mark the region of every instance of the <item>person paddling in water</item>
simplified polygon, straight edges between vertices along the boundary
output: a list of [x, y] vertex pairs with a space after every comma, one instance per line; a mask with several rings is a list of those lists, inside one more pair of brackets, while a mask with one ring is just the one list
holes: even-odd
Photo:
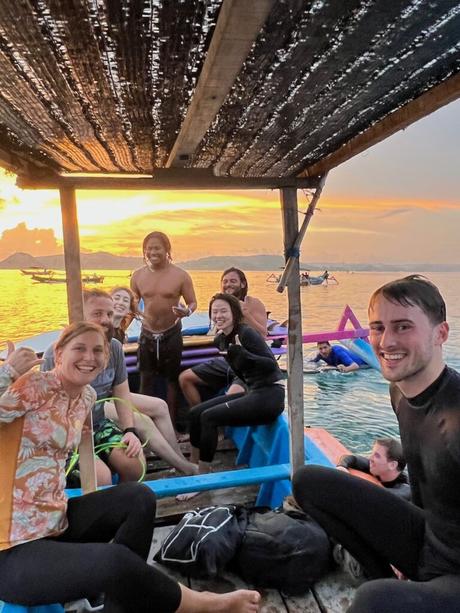
[[144, 266], [134, 272], [131, 278], [131, 288], [139, 300], [143, 298], [144, 304], [143, 322], [139, 342], [140, 393], [154, 396], [154, 377], [160, 375], [168, 380], [167, 401], [173, 423], [176, 427], [176, 395], [183, 344], [181, 329], [181, 318], [191, 315], [196, 309], [197, 303], [193, 283], [189, 274], [172, 263], [171, 252], [171, 244], [168, 237], [162, 232], [154, 231], [145, 237], [143, 243]]
[[65, 492], [65, 464], [69, 452], [79, 444], [83, 424], [96, 399], [96, 393], [89, 384], [107, 366], [109, 347], [104, 330], [96, 324], [80, 321], [65, 328], [55, 345], [55, 369], [47, 372], [30, 371], [17, 378], [26, 357], [29, 367], [40, 361], [10, 350], [7, 362], [0, 370], [0, 385], [11, 385], [0, 389], [0, 446], [2, 452], [2, 495], [0, 499], [0, 600], [26, 606], [62, 603], [104, 594], [104, 613], [203, 613], [207, 612], [256, 613], [261, 598], [257, 591], [243, 590], [222, 594], [195, 592], [146, 562], [152, 540], [156, 503], [154, 492], [142, 484], [128, 483], [67, 500]]

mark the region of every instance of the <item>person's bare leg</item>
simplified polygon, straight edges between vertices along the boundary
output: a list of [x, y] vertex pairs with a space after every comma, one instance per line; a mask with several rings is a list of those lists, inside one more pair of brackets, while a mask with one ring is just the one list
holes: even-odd
[[110, 454], [108, 462], [111, 470], [119, 475], [120, 482], [133, 481], [137, 481], [141, 478], [143, 471], [143, 467], [141, 463], [143, 461], [143, 457], [135, 457], [131, 458], [126, 455], [124, 449], [118, 448], [113, 448]]
[[185, 460], [176, 436], [171, 419], [167, 403], [162, 399], [154, 397], [146, 396], [139, 394], [131, 393], [134, 404], [140, 412], [151, 418], [157, 428], [161, 433], [163, 437], [176, 452], [179, 455]]
[[245, 388], [237, 383], [232, 383], [226, 392], [226, 396], [227, 395], [238, 393], [242, 393], [246, 392]]
[[[198, 474], [207, 474], [212, 472], [212, 462], [205, 462], [200, 460], [198, 463]], [[195, 492], [191, 492], [177, 495], [175, 499], [179, 502], [184, 502], [189, 500], [197, 496], [203, 492], [197, 491]], [[199, 450], [198, 451], [199, 454]]]
[[258, 592], [253, 590], [239, 590], [222, 594], [218, 594], [210, 592], [199, 592], [192, 590], [179, 583], [181, 591], [181, 601], [176, 613], [256, 613], [259, 609], [261, 595]]
[[173, 467], [185, 475], [193, 475], [198, 473], [198, 468], [197, 464], [187, 460], [180, 451], [176, 452], [162, 434], [151, 419], [142, 415], [136, 415], [134, 418], [134, 424], [140, 435], [142, 440], [147, 442], [147, 447], [157, 455]]
[[[161, 432], [156, 426], [153, 420], [145, 414], [134, 412], [133, 417], [135, 427], [143, 443], [146, 443], [146, 447], [183, 474], [188, 475], [197, 474], [198, 470], [197, 464], [198, 460], [195, 464], [185, 458], [181, 452], [180, 448], [175, 439], [174, 431], [170, 421], [168, 409], [166, 403], [162, 400], [156, 398], [133, 394], [131, 394], [139, 409], [138, 398], [142, 398], [141, 402], [148, 404], [150, 400], [157, 401], [158, 406], [163, 408], [166, 418], [169, 423], [170, 434], [178, 448], [178, 451], [170, 445]], [[118, 416], [113, 403], [106, 402], [104, 407], [105, 415], [116, 423], [118, 423]]]
[[172, 423], [175, 430], [176, 430], [177, 420], [177, 409], [176, 405], [177, 399], [177, 394], [176, 383], [168, 381], [167, 386], [167, 404], [169, 409], [170, 417]]
[[95, 463], [96, 473], [96, 482], [98, 487], [104, 486], [112, 484], [112, 474], [110, 469], [100, 458], [96, 457]]
[[191, 369], [187, 369], [182, 372], [179, 376], [179, 384], [183, 394], [190, 408], [201, 402], [201, 398], [198, 387], [200, 385], [204, 385], [204, 383]]

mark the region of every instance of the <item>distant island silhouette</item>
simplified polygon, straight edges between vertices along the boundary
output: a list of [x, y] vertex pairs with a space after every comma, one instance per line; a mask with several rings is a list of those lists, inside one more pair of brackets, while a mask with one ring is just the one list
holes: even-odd
[[[177, 264], [189, 270], [216, 270], [220, 271], [232, 266], [251, 271], [270, 271], [282, 269], [285, 261], [282, 256], [274, 254], [269, 255], [261, 254], [246, 256], [210, 256], [192, 260], [178, 261]], [[393, 264], [377, 263], [353, 263], [322, 261], [301, 262], [301, 267], [306, 270], [356, 271], [379, 272], [391, 271], [424, 272], [455, 272], [460, 271], [460, 264], [406, 263]], [[105, 252], [81, 253], [81, 265], [83, 269], [94, 270], [134, 270], [144, 263], [141, 257], [119, 256]], [[57, 270], [64, 270], [64, 255], [60, 254], [35, 257], [25, 252], [17, 252], [0, 261], [0, 269], [18, 269], [36, 266]]]

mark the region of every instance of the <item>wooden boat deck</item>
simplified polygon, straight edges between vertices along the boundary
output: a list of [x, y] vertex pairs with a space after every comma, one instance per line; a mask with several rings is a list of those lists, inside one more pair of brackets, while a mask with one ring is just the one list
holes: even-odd
[[[344, 572], [337, 570], [331, 572], [303, 595], [294, 597], [285, 595], [276, 589], [259, 589], [262, 597], [260, 613], [345, 613], [352, 602], [356, 588], [352, 585], [350, 580]], [[185, 577], [159, 564], [159, 567], [185, 585], [200, 591], [208, 590], [220, 593], [228, 592], [237, 589], [246, 588], [253, 589], [253, 586], [248, 584], [234, 573], [224, 572], [221, 577], [209, 580], [201, 580]], [[149, 559], [149, 563], [158, 564], [152, 561], [155, 554], [159, 549], [162, 543], [174, 526], [155, 527]]]
[[[274, 589], [259, 590], [262, 596], [261, 613], [344, 613], [351, 604], [356, 589], [348, 575], [342, 571], [334, 570], [316, 584], [303, 596], [289, 597]], [[156, 525], [149, 558], [149, 562], [154, 564], [153, 557], [174, 525], [185, 512], [195, 507], [219, 504], [254, 504], [259, 486], [251, 486], [204, 492], [197, 497], [187, 502], [179, 503], [173, 498], [164, 498], [157, 501]], [[161, 565], [162, 569], [182, 583], [196, 590], [209, 590], [221, 593], [243, 588], [254, 588], [235, 574], [226, 571], [221, 577], [210, 580], [199, 580], [185, 577]], [[234, 467], [234, 448], [231, 441], [226, 440], [219, 442], [219, 448], [215, 460], [216, 468], [224, 471]], [[171, 472], [161, 461], [155, 460], [155, 472], [149, 471], [147, 478], [151, 479], [167, 477]], [[188, 442], [181, 445], [184, 454], [188, 454]]]

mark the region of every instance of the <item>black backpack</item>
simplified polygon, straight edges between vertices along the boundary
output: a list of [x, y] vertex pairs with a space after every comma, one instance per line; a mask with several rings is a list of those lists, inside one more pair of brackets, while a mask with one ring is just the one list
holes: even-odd
[[212, 578], [221, 573], [227, 564], [234, 556], [242, 540], [247, 523], [248, 513], [244, 507], [233, 505], [222, 505], [195, 509], [187, 513], [167, 537], [153, 559], [158, 562], [177, 570], [185, 575], [197, 578]]
[[310, 517], [300, 512], [288, 511], [257, 510], [250, 515], [244, 537], [236, 558], [237, 570], [243, 579], [254, 586], [279, 589], [289, 595], [299, 595], [304, 593], [327, 571], [330, 557], [330, 542], [324, 530]]

